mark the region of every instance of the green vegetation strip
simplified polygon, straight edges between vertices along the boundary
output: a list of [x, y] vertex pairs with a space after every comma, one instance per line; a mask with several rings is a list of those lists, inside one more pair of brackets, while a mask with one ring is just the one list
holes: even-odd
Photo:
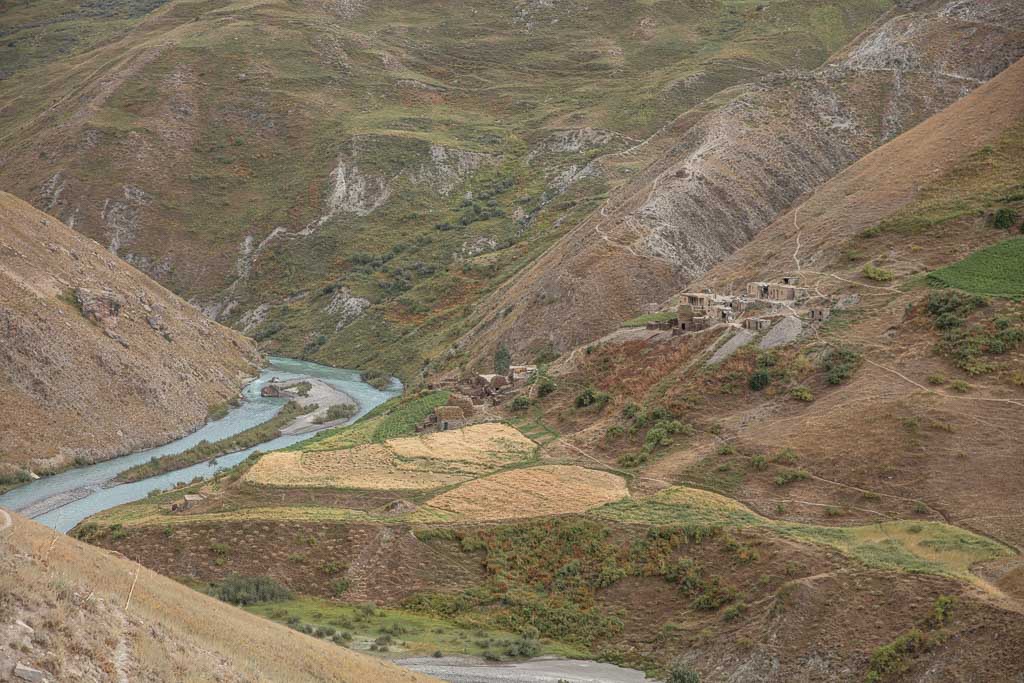
[[975, 252], [959, 262], [931, 273], [928, 277], [929, 282], [936, 286], [949, 287], [976, 294], [1016, 299], [1024, 298], [1024, 237], [1017, 237]]
[[205, 440], [201, 441], [195, 446], [181, 453], [152, 458], [150, 461], [132, 467], [119, 474], [115, 481], [121, 483], [139, 481], [157, 475], [180, 469], [230, 453], [246, 449], [279, 437], [282, 429], [298, 417], [309, 413], [317, 409], [316, 404], [304, 407], [291, 400], [275, 416], [264, 422], [237, 434], [212, 443]]
[[760, 528], [790, 539], [830, 546], [870, 566], [886, 569], [970, 578], [970, 567], [976, 563], [1008, 555], [1012, 551], [997, 542], [944, 523], [900, 520], [853, 527], [833, 527], [784, 522], [762, 517], [732, 499], [707, 491], [679, 487], [667, 489], [650, 498], [638, 501], [629, 499], [609, 504], [590, 512], [596, 516], [621, 522], [660, 525], [701, 525], [713, 528]]
[[287, 450], [317, 451], [347, 449], [370, 443], [379, 443], [390, 439], [414, 434], [416, 426], [425, 420], [435, 408], [446, 404], [450, 394], [444, 390], [436, 392], [427, 392], [411, 397], [398, 397], [376, 407], [355, 424], [325, 431], [310, 439], [294, 445]]
[[478, 625], [403, 610], [378, 608], [373, 605], [341, 605], [314, 597], [247, 605], [248, 611], [284, 624], [307, 634], [326, 639], [353, 649], [386, 654], [446, 656], [451, 655], [480, 656], [492, 660], [514, 657], [552, 655], [574, 658], [586, 656], [587, 652], [553, 640], [536, 638], [535, 634], [517, 634], [507, 630], [485, 628]]

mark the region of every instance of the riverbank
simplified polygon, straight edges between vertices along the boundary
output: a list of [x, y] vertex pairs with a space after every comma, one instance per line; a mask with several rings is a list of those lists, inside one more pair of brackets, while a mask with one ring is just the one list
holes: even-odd
[[[245, 459], [256, 448], [251, 448], [219, 457], [215, 464], [202, 463], [135, 482], [112, 485], [113, 480], [126, 469], [166, 455], [179, 453], [195, 446], [204, 440], [213, 443], [240, 433], [272, 418], [288, 400], [262, 397], [260, 390], [275, 377], [282, 381], [296, 380], [304, 378], [322, 380], [346, 394], [359, 405], [355, 420], [387, 400], [400, 394], [403, 388], [400, 382], [393, 381], [386, 391], [380, 391], [361, 381], [359, 371], [335, 368], [273, 356], [258, 378], [247, 385], [242, 392], [244, 401], [224, 418], [204, 425], [199, 429], [176, 440], [153, 448], [92, 464], [72, 468], [19, 486], [0, 495], [0, 506], [23, 514], [64, 533], [86, 517], [111, 507], [145, 498], [154, 489], [167, 489], [182, 481], [190, 481], [197, 477], [204, 479]], [[307, 438], [330, 425], [318, 425], [315, 430], [301, 434], [286, 434], [257, 446], [262, 450], [282, 449]]]
[[[310, 386], [305, 396], [297, 396], [293, 398], [300, 406], [307, 407], [317, 406], [314, 410], [298, 417], [292, 422], [281, 429], [281, 434], [290, 435], [306, 434], [324, 429], [343, 425], [350, 421], [360, 408], [359, 403], [348, 394], [325, 381], [315, 378], [300, 380]], [[325, 419], [331, 408], [336, 406], [343, 406], [347, 408], [348, 415], [339, 419], [329, 420]]]
[[265, 422], [234, 435], [213, 443], [202, 441], [194, 447], [180, 453], [156, 457], [147, 462], [133, 466], [123, 471], [114, 479], [114, 483], [125, 483], [138, 481], [161, 474], [176, 471], [196, 464], [209, 462], [219, 457], [264, 443], [280, 437], [286, 428], [317, 410], [317, 404], [302, 405], [297, 401], [289, 401], [278, 413]]

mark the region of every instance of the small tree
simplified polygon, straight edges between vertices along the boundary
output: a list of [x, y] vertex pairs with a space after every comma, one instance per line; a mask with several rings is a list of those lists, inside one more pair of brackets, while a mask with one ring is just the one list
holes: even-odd
[[495, 351], [494, 362], [494, 369], [495, 373], [503, 375], [508, 373], [511, 363], [511, 354], [505, 345], [501, 344]]

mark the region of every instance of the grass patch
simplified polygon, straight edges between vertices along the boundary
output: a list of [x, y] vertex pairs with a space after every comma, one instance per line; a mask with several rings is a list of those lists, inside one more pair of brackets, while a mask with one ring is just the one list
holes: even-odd
[[975, 252], [961, 261], [931, 273], [927, 279], [933, 286], [953, 288], [974, 294], [1006, 298], [1018, 300], [1024, 297], [1024, 237], [1017, 237]]
[[508, 630], [491, 628], [469, 620], [450, 619], [406, 610], [383, 608], [368, 604], [363, 605], [339, 604], [325, 600], [304, 598], [249, 605], [247, 611], [290, 626], [321, 638], [330, 639], [352, 649], [373, 652], [401, 653], [406, 656], [463, 655], [503, 659], [524, 656], [552, 655], [570, 658], [588, 658], [592, 655], [585, 649], [550, 639], [536, 637], [533, 632], [519, 633]]

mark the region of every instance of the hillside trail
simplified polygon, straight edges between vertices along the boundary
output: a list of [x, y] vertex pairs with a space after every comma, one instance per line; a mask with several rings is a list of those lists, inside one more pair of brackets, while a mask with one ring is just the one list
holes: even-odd
[[13, 526], [13, 521], [10, 516], [4, 509], [0, 508], [0, 531], [3, 531]]
[[[815, 191], [810, 196], [795, 207], [793, 213], [793, 224], [796, 231], [795, 239], [796, 243], [792, 257], [798, 275], [809, 274], [830, 277], [840, 281], [860, 287], [876, 290], [882, 290], [887, 293], [904, 294], [907, 293], [895, 286], [882, 287], [854, 281], [838, 276], [833, 273], [804, 270], [800, 258], [802, 227], [799, 222], [799, 212], [807, 203], [813, 199], [817, 192]], [[982, 402], [1004, 403], [1024, 407], [1024, 401], [1002, 398], [954, 395], [939, 391], [921, 384], [894, 369], [865, 356], [865, 361], [870, 364], [897, 377], [923, 391], [929, 394], [948, 399]], [[815, 291], [819, 296], [824, 296], [816, 286]]]

